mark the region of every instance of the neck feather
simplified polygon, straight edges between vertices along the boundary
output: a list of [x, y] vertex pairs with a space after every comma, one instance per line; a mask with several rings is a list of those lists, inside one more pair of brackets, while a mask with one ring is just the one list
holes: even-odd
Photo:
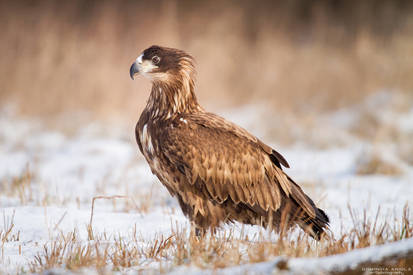
[[194, 81], [192, 75], [185, 72], [186, 71], [181, 71], [179, 77], [172, 80], [164, 81], [166, 80], [160, 81], [155, 80], [153, 83], [151, 94], [148, 100], [146, 108], [149, 112], [152, 119], [167, 119], [174, 118], [181, 114], [198, 112], [202, 110], [201, 106], [198, 103], [194, 91]]

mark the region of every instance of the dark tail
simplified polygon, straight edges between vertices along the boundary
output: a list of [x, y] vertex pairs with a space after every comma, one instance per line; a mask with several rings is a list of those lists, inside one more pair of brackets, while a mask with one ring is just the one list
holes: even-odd
[[305, 194], [302, 190], [291, 178], [287, 176], [292, 184], [292, 188], [291, 199], [297, 207], [297, 211], [294, 219], [301, 228], [308, 233], [317, 240], [320, 240], [322, 234], [323, 234], [329, 223], [329, 219], [325, 212], [321, 209], [316, 207], [315, 203]]
[[313, 201], [305, 195], [308, 202], [312, 207], [314, 214], [310, 216], [297, 202], [293, 199], [286, 203], [279, 212], [279, 219], [275, 218], [274, 221], [274, 227], [278, 228], [279, 230], [283, 231], [289, 228], [295, 224], [299, 225], [303, 230], [316, 240], [320, 240], [322, 236], [329, 224], [329, 219], [326, 213], [321, 209], [316, 207]]
[[329, 219], [325, 212], [321, 209], [320, 208], [316, 208], [316, 217], [314, 218], [309, 217], [306, 213], [301, 219], [301, 222], [299, 222], [300, 227], [305, 231], [309, 233], [311, 236], [317, 240], [320, 240], [321, 236], [324, 232], [329, 223]]

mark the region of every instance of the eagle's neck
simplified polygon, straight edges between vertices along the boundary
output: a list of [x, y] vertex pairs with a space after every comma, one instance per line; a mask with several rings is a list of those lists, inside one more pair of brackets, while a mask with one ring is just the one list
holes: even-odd
[[203, 108], [199, 105], [194, 92], [194, 82], [192, 78], [185, 78], [175, 79], [171, 81], [154, 81], [153, 84], [151, 94], [148, 100], [146, 108], [150, 115], [151, 119], [156, 120], [160, 120], [173, 119], [182, 114], [198, 112]]

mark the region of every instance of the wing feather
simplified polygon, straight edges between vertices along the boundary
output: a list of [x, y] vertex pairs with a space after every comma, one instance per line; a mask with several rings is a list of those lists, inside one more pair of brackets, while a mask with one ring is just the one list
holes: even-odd
[[240, 203], [240, 200], [237, 193], [235, 189], [236, 189], [236, 186], [234, 185], [227, 185], [228, 189], [229, 196], [230, 196], [233, 201], [237, 204]]
[[181, 189], [185, 190], [185, 185], [189, 184], [198, 188], [200, 193], [206, 194], [212, 202], [222, 204], [229, 198], [235, 203], [244, 203], [251, 206], [257, 205], [267, 211], [271, 208], [274, 212], [280, 207], [282, 198], [292, 196], [303, 208], [311, 216], [315, 215], [313, 207], [309, 203], [301, 189], [292, 181], [288, 178], [281, 168], [280, 163], [288, 168], [288, 164], [282, 156], [243, 129], [215, 115], [208, 113], [202, 113], [195, 116], [189, 116], [184, 118], [188, 123], [181, 123], [176, 127], [168, 127], [167, 133], [163, 133], [160, 145], [165, 156], [172, 164], [185, 166], [184, 172], [185, 176], [179, 183]]

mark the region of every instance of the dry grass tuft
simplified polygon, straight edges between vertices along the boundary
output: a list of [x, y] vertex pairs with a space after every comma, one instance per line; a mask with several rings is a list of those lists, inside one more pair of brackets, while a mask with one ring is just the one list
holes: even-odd
[[377, 153], [373, 153], [373, 154], [361, 156], [358, 160], [356, 173], [359, 175], [373, 175], [378, 174], [390, 176], [394, 176], [401, 175], [403, 171], [399, 167], [387, 160]]
[[76, 231], [68, 233], [66, 236], [62, 236], [59, 240], [54, 241], [50, 244], [45, 244], [43, 248], [43, 254], [35, 256], [33, 261], [30, 265], [30, 269], [33, 273], [58, 267], [64, 267], [70, 270], [77, 270], [83, 267], [93, 267], [98, 269], [107, 265], [107, 248], [104, 249], [105, 246], [97, 242], [84, 245], [79, 242]]
[[20, 230], [16, 233], [12, 233], [14, 226], [14, 221], [15, 211], [13, 211], [13, 213], [10, 217], [6, 216], [4, 212], [3, 213], [3, 222], [4, 228], [0, 229], [0, 239], [2, 243], [2, 245], [7, 242], [12, 242], [21, 240], [20, 239]]
[[33, 172], [32, 172], [27, 164], [25, 169], [17, 176], [14, 177], [9, 180], [5, 179], [0, 182], [0, 186], [2, 190], [2, 194], [12, 197], [18, 197], [22, 206], [33, 200], [32, 183], [34, 176]]
[[[70, 233], [51, 243], [44, 246], [43, 252], [39, 253], [31, 263], [31, 272], [42, 272], [52, 268], [65, 267], [71, 270], [78, 270], [85, 267], [102, 268], [121, 271], [130, 268], [137, 270], [153, 269], [155, 263], [159, 264], [158, 272], [170, 270], [177, 266], [186, 265], [193, 265], [203, 269], [215, 269], [248, 263], [253, 263], [271, 260], [278, 256], [295, 257], [319, 257], [348, 252], [354, 249], [378, 245], [411, 237], [413, 233], [413, 224], [409, 223], [410, 217], [409, 209], [406, 205], [401, 216], [390, 220], [379, 222], [380, 208], [374, 217], [368, 217], [366, 210], [361, 214], [350, 208], [349, 209], [353, 222], [353, 227], [344, 231], [339, 237], [329, 233], [329, 237], [317, 242], [301, 231], [289, 231], [282, 235], [275, 241], [270, 239], [271, 233], [262, 232], [252, 238], [247, 235], [242, 231], [240, 235], [235, 234], [232, 230], [220, 231], [215, 234], [209, 234], [201, 238], [186, 230], [176, 226], [170, 236], [159, 236], [150, 242], [145, 242], [136, 236], [136, 231], [129, 241], [119, 236], [109, 239], [105, 236], [95, 236], [95, 241], [81, 242], [75, 232]], [[279, 268], [288, 268], [288, 259]]]

